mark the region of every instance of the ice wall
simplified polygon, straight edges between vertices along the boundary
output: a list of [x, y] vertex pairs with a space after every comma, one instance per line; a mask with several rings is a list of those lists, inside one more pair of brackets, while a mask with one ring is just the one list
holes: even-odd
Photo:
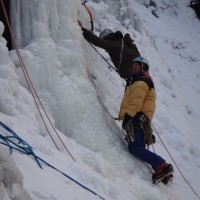
[[17, 0], [13, 1], [10, 1], [11, 10], [10, 14], [11, 16], [12, 28], [15, 34], [16, 39], [19, 46], [19, 47], [23, 47], [27, 45], [30, 41], [35, 39], [38, 38], [53, 37], [51, 38], [55, 39], [57, 34], [59, 22], [59, 20], [57, 8], [57, 0], [46, 0], [42, 1], [36, 0], [31, 1], [27, 0]]

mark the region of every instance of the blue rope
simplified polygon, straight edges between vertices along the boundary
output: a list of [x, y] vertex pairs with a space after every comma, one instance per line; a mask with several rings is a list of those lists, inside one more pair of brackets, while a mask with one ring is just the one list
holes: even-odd
[[39, 162], [37, 157], [33, 151], [31, 146], [29, 145], [23, 140], [11, 129], [7, 126], [1, 122], [0, 121], [0, 125], [6, 130], [13, 135], [9, 136], [4, 136], [0, 134], [0, 139], [1, 139], [5, 142], [0, 142], [2, 144], [9, 147], [10, 151], [10, 154], [12, 154], [12, 150], [14, 149], [20, 152], [28, 155], [32, 155], [34, 157], [40, 168], [42, 168], [41, 164]]
[[[4, 136], [0, 133], [0, 144], [2, 144], [9, 147], [10, 151], [10, 154], [12, 154], [13, 149], [18, 151], [27, 155], [32, 155], [35, 159], [40, 168], [42, 169], [42, 167], [39, 161], [43, 162], [45, 164], [53, 169], [57, 171], [66, 177], [80, 186], [86, 190], [97, 196], [102, 199], [105, 200], [103, 197], [87, 187], [82, 184], [76, 180], [65, 173], [61, 171], [41, 158], [36, 155], [35, 154], [33, 151], [31, 146], [29, 145], [23, 140], [11, 129], [3, 123], [0, 120], [0, 126], [1, 126], [10, 133], [13, 135], [11, 136]], [[1, 142], [2, 139], [3, 142]]]

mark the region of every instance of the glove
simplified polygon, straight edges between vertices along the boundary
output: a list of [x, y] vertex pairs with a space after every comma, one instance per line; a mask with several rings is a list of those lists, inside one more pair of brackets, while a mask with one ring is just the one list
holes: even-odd
[[125, 130], [126, 134], [125, 139], [127, 142], [127, 143], [132, 142], [134, 142], [134, 138], [133, 125], [133, 118], [129, 115], [126, 113], [125, 114], [124, 119], [122, 124], [122, 128]]
[[90, 31], [85, 28], [82, 28], [83, 33], [82, 31], [83, 37], [87, 40], [88, 40], [90, 36]]
[[132, 120], [133, 118], [127, 113], [125, 113], [124, 119], [122, 123], [122, 128], [125, 130], [127, 130], [127, 127], [128, 129], [131, 124], [132, 126]]
[[126, 35], [125, 33], [124, 40], [125, 44], [129, 46], [130, 47], [133, 45], [134, 41], [130, 36], [128, 33]]
[[113, 34], [110, 34], [109, 38], [107, 39], [111, 41], [117, 41], [115, 40], [122, 39], [123, 38], [123, 34], [119, 31], [117, 31]]

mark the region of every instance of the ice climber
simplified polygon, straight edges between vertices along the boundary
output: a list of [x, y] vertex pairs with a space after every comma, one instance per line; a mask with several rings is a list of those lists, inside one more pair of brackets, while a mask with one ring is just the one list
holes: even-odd
[[133, 58], [140, 56], [140, 54], [138, 50], [136, 45], [134, 44], [134, 40], [132, 39], [128, 33], [123, 36], [123, 34], [119, 31], [113, 32], [113, 31], [109, 29], [105, 29], [100, 33], [99, 37], [90, 31], [84, 28], [82, 28], [84, 38], [89, 42], [98, 47], [105, 49], [108, 53], [114, 65], [119, 72], [120, 76], [120, 77], [125, 79], [128, 78], [128, 77], [131, 72], [131, 63]]
[[153, 117], [155, 111], [156, 105], [155, 103], [156, 99], [156, 93], [153, 82], [149, 74], [149, 64], [147, 60], [143, 57], [138, 56], [132, 60], [130, 78], [131, 82], [127, 87], [125, 91], [124, 96], [121, 103], [119, 114], [119, 120], [123, 120], [122, 127], [125, 131], [127, 135], [126, 138], [128, 145], [129, 152], [136, 157], [140, 159], [150, 165], [154, 171], [152, 178], [154, 183], [161, 181], [166, 184], [172, 179], [173, 167], [171, 164], [167, 164], [165, 160], [160, 156], [152, 152], [146, 147], [145, 142], [145, 138], [146, 134], [149, 130], [151, 125], [150, 123]]

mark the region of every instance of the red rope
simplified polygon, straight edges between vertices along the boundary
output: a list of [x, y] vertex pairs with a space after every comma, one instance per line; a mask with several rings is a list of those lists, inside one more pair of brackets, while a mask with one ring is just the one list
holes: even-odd
[[[73, 160], [75, 161], [74, 157], [72, 155], [60, 137], [58, 133], [52, 123], [38, 95], [33, 85], [31, 80], [24, 63], [17, 45], [14, 35], [10, 26], [9, 19], [8, 21], [8, 16], [4, 5], [3, 0], [1, 0], [1, 5], [3, 9], [4, 14], [6, 19], [6, 22], [7, 24], [11, 35], [12, 43], [15, 49], [19, 59], [20, 64], [22, 68], [23, 73], [29, 88], [32, 95], [35, 103], [40, 115], [44, 125], [50, 137], [58, 150], [60, 150], [59, 149], [49, 130], [46, 124], [41, 112], [39, 108], [39, 106], [40, 105], [46, 116], [49, 122], [57, 136], [64, 147]], [[39, 105], [37, 104], [39, 101]], [[37, 100], [35, 99], [37, 98]]]

